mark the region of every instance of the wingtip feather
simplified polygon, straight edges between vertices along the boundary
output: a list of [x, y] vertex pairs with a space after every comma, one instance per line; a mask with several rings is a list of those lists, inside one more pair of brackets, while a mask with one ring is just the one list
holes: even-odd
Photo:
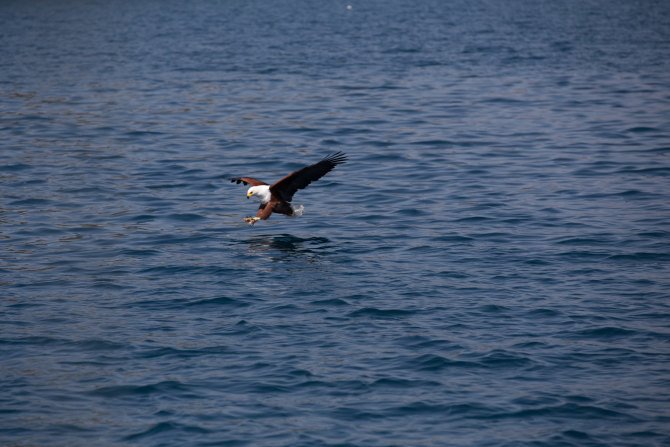
[[348, 159], [347, 155], [343, 152], [339, 151], [325, 157], [324, 160], [328, 161], [336, 165], [346, 162]]

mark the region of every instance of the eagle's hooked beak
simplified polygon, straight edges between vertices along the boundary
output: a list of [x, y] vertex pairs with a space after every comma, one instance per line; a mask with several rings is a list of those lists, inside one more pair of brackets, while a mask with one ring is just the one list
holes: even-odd
[[251, 193], [247, 193], [247, 199], [248, 199], [254, 194]]

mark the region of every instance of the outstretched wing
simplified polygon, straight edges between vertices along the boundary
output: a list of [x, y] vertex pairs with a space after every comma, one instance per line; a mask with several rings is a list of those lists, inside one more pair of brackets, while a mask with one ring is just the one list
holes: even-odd
[[240, 177], [238, 178], [233, 178], [229, 180], [232, 181], [230, 182], [239, 184], [242, 183], [245, 185], [257, 186], [262, 185], [267, 185], [267, 183], [261, 181], [250, 177]]
[[306, 188], [310, 183], [319, 179], [328, 173], [338, 165], [344, 163], [347, 159], [346, 155], [340, 151], [324, 158], [320, 161], [314, 164], [301, 169], [290, 174], [273, 184], [270, 188], [271, 193], [277, 196], [286, 202], [290, 202], [297, 190]]

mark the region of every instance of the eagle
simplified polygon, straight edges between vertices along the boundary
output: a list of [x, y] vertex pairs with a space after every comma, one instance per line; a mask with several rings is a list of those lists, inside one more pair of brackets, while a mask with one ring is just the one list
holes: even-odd
[[293, 208], [291, 202], [295, 193], [299, 190], [305, 188], [331, 171], [338, 165], [347, 161], [347, 156], [341, 151], [327, 156], [318, 162], [291, 173], [271, 185], [251, 177], [237, 177], [229, 180], [237, 184], [251, 185], [247, 192], [247, 198], [258, 197], [261, 203], [255, 217], [247, 217], [243, 220], [251, 225], [260, 220], [267, 220], [273, 212], [290, 216], [299, 215], [302, 211]]

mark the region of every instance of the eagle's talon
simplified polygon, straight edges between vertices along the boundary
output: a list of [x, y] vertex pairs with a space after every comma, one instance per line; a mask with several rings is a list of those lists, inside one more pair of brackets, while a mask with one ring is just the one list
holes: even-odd
[[243, 220], [250, 225], [254, 225], [256, 222], [260, 220], [260, 217], [245, 217]]

